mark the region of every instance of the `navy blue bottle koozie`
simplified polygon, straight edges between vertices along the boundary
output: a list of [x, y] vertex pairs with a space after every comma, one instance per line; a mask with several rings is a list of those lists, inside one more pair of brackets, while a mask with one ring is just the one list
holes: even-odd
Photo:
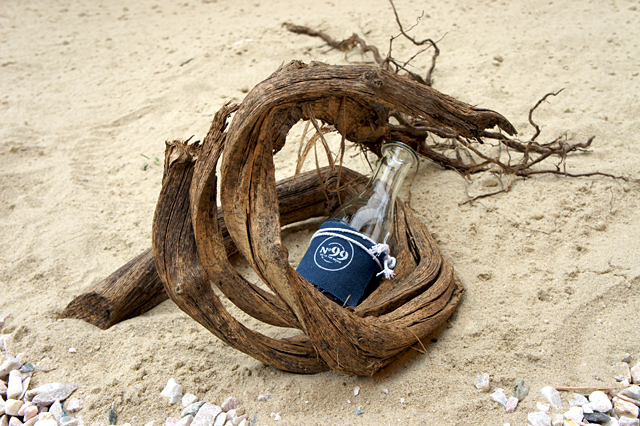
[[[322, 292], [330, 295], [342, 305], [355, 307], [363, 299], [367, 286], [380, 267], [384, 258], [389, 254], [370, 252], [376, 244], [343, 222], [332, 220], [325, 222], [314, 236], [306, 253], [297, 268], [297, 272]], [[377, 263], [373, 256], [377, 258]]]

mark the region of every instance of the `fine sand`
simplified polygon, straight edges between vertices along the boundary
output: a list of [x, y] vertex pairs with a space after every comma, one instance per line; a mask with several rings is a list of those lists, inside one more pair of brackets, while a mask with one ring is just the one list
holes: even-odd
[[[515, 182], [511, 192], [462, 205], [469, 195], [493, 189], [489, 176], [474, 176], [472, 182], [423, 160], [412, 190], [412, 206], [431, 231], [468, 290], [458, 310], [436, 341], [425, 341], [429, 356], [412, 350], [373, 377], [352, 377], [332, 372], [306, 376], [277, 371], [225, 345], [168, 301], [145, 314], [104, 331], [79, 320], [55, 320], [58, 313], [77, 295], [150, 246], [152, 217], [161, 182], [164, 140], [204, 137], [215, 112], [227, 101], [241, 101], [250, 89], [291, 59], [332, 63], [371, 61], [371, 57], [330, 51], [319, 40], [289, 33], [280, 25], [286, 21], [321, 29], [341, 39], [355, 31], [386, 52], [390, 36], [399, 32], [388, 1], [183, 1], [3, 0], [0, 8], [0, 313], [13, 313], [11, 345], [35, 363], [49, 356], [58, 369], [35, 374], [35, 383], [68, 382], [79, 386], [75, 395], [86, 402], [80, 416], [87, 422], [106, 422], [106, 412], [113, 402], [121, 424], [142, 425], [153, 420], [159, 425], [182, 409], [158, 395], [171, 376], [202, 400], [220, 404], [227, 396], [236, 396], [258, 424], [307, 425], [420, 425], [523, 425], [542, 397], [538, 392], [544, 386], [616, 387], [614, 376], [624, 373], [622, 354], [631, 353], [634, 364], [640, 352], [640, 185], [602, 177], [574, 179], [545, 175]], [[533, 135], [526, 118], [529, 110], [545, 93], [565, 89], [535, 112], [545, 142], [565, 134], [570, 143], [596, 136], [591, 150], [568, 158], [567, 169], [574, 172], [597, 171], [640, 178], [640, 46], [640, 4], [637, 0], [463, 1], [415, 2], [396, 0], [396, 6], [407, 28], [425, 11], [412, 35], [440, 40], [434, 88], [464, 101], [501, 112], [517, 127], [523, 140]], [[517, 378], [531, 384], [531, 393], [511, 415], [472, 386], [475, 378], [485, 372], [510, 395]], [[276, 159], [279, 178], [289, 176], [294, 169], [295, 147], [292, 141]], [[310, 234], [306, 230], [286, 237], [293, 264], [299, 261]], [[394, 56], [407, 59], [414, 51], [408, 42], [398, 40], [394, 45]], [[427, 54], [415, 61], [416, 71], [425, 74], [430, 59]], [[349, 158], [349, 166], [365, 170], [362, 159]], [[264, 332], [264, 326], [243, 317], [244, 324]], [[268, 417], [271, 412], [283, 413], [278, 423]], [[267, 402], [257, 402], [258, 395], [273, 394]]]

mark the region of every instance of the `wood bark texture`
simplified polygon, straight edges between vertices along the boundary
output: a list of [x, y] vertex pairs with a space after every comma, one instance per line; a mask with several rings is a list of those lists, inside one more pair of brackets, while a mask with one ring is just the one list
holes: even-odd
[[[343, 308], [326, 298], [292, 268], [281, 240], [282, 225], [328, 214], [340, 204], [353, 197], [366, 179], [350, 169], [335, 167], [300, 175], [276, 185], [273, 157], [284, 145], [290, 128], [300, 120], [320, 121], [335, 128], [349, 142], [359, 144], [378, 154], [382, 143], [398, 133], [388, 119], [397, 112], [429, 123], [435, 128], [453, 130], [468, 138], [476, 139], [486, 130], [496, 126], [511, 134], [515, 129], [499, 113], [474, 107], [381, 68], [365, 66], [339, 66], [293, 61], [256, 86], [239, 106], [224, 106], [217, 114], [202, 144], [168, 143], [165, 158], [165, 174], [153, 224], [153, 256], [157, 273], [169, 297], [184, 311], [226, 343], [267, 364], [291, 372], [314, 373], [330, 369], [351, 375], [372, 375], [422, 339], [440, 328], [454, 312], [465, 292], [450, 263], [443, 256], [426, 228], [401, 201], [397, 201], [391, 249], [397, 258], [396, 277], [386, 281], [355, 309]], [[268, 324], [299, 329], [301, 333], [293, 338], [275, 339], [246, 328], [227, 311], [211, 284], [244, 312]], [[237, 249], [264, 282], [265, 288], [246, 281], [228, 260], [228, 253]], [[218, 186], [217, 166], [221, 159], [220, 211], [217, 206]], [[235, 113], [231, 124], [227, 130], [228, 118]]]

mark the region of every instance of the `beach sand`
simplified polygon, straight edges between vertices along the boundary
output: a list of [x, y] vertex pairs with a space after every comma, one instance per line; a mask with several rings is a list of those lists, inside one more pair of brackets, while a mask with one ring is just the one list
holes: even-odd
[[[238, 102], [258, 83], [291, 59], [339, 64], [371, 61], [371, 56], [330, 51], [320, 40], [289, 33], [280, 25], [285, 21], [321, 29], [339, 39], [356, 32], [386, 53], [390, 36], [399, 33], [389, 2], [214, 1], [42, 1], [3, 0], [0, 13], [0, 313], [11, 313], [12, 345], [34, 363], [49, 356], [58, 368], [34, 375], [34, 383], [65, 382], [79, 386], [74, 395], [84, 401], [81, 419], [106, 423], [106, 412], [113, 402], [121, 423], [163, 425], [167, 416], [177, 416], [181, 409], [158, 394], [171, 377], [200, 399], [219, 404], [228, 396], [236, 396], [257, 424], [308, 425], [479, 425], [526, 424], [527, 413], [535, 410], [542, 386], [617, 387], [614, 376], [624, 373], [623, 354], [630, 353], [635, 364], [640, 352], [640, 229], [638, 184], [600, 177], [575, 179], [546, 175], [515, 181], [511, 192], [461, 205], [469, 195], [491, 190], [490, 176], [474, 176], [470, 182], [423, 159], [412, 191], [412, 207], [434, 236], [468, 290], [458, 310], [434, 342], [425, 341], [428, 356], [412, 350], [373, 377], [353, 377], [331, 372], [306, 376], [281, 372], [228, 347], [167, 300], [145, 314], [104, 331], [82, 321], [55, 318], [73, 298], [150, 246], [152, 218], [161, 182], [165, 140], [203, 138], [216, 111], [228, 101]], [[572, 144], [595, 136], [591, 150], [566, 159], [570, 172], [596, 171], [640, 178], [640, 46], [640, 2], [627, 0], [591, 1], [445, 1], [425, 3], [396, 0], [397, 11], [408, 28], [425, 12], [413, 35], [436, 40], [441, 51], [434, 76], [434, 88], [470, 104], [499, 111], [515, 125], [524, 141], [534, 133], [526, 118], [530, 108], [546, 93], [565, 89], [535, 111], [543, 142], [565, 135]], [[493, 387], [502, 387], [510, 395], [517, 378], [531, 384], [531, 393], [511, 415], [472, 385], [479, 373], [490, 373]], [[295, 161], [295, 141], [276, 157], [279, 178], [292, 175]], [[299, 261], [310, 233], [305, 231], [286, 237], [292, 263]], [[407, 59], [413, 47], [406, 41], [395, 41], [394, 56]], [[425, 75], [430, 60], [428, 53], [415, 60], [415, 71]], [[254, 320], [243, 318], [245, 324], [262, 332], [268, 329]], [[365, 171], [362, 159], [350, 157], [348, 165]], [[269, 418], [271, 412], [282, 412], [279, 423]], [[267, 402], [258, 402], [259, 394], [273, 394]]]

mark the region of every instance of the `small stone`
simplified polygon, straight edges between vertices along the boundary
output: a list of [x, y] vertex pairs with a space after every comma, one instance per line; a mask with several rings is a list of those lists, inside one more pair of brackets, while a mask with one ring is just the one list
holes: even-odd
[[576, 422], [581, 422], [583, 419], [584, 414], [583, 411], [582, 407], [576, 406], [572, 406], [568, 411], [564, 413], [564, 417], [569, 420], [572, 420]]
[[545, 413], [549, 411], [550, 405], [539, 402], [537, 402], [536, 405], [537, 409], [542, 412], [546, 412]]
[[621, 426], [640, 426], [640, 420], [638, 419], [634, 419], [627, 417], [620, 417], [618, 420], [618, 425]]
[[354, 413], [356, 415], [360, 415], [364, 414], [364, 410], [361, 408], [357, 408]]
[[496, 389], [496, 391], [490, 395], [491, 399], [494, 401], [498, 403], [506, 409], [507, 405], [508, 400], [503, 390], [501, 389]]
[[191, 426], [211, 426], [214, 422], [216, 418], [222, 411], [221, 407], [208, 403], [204, 403], [200, 408], [195, 416]]
[[266, 402], [271, 398], [272, 394], [263, 394], [258, 397], [258, 401], [261, 402]]
[[36, 426], [58, 426], [57, 422], [53, 419], [45, 419], [43, 420], [39, 420], [33, 425]]
[[238, 426], [241, 422], [247, 418], [247, 416], [246, 415], [242, 415], [244, 416], [235, 417], [232, 421], [233, 426]]
[[383, 388], [381, 392], [386, 395], [388, 395], [389, 392], [388, 389], [385, 388], [384, 390]]
[[22, 374], [23, 373], [33, 372], [35, 370], [35, 366], [30, 362], [26, 362], [19, 370]]
[[75, 391], [77, 387], [73, 384], [53, 383], [41, 386], [29, 392], [36, 395], [32, 400], [37, 406], [49, 406], [57, 400], [63, 401], [66, 400], [69, 395]]
[[70, 398], [66, 403], [64, 408], [66, 412], [71, 413], [75, 413], [83, 409], [83, 402], [77, 398]]
[[23, 426], [23, 422], [18, 419], [18, 417], [11, 417], [9, 420], [8, 426]]
[[173, 404], [179, 401], [182, 397], [183, 387], [176, 382], [173, 378], [170, 378], [167, 384], [161, 393], [161, 396], [169, 398], [169, 404]]
[[621, 362], [627, 363], [627, 364], [631, 363], [631, 354], [627, 353], [626, 353], [621, 356]]
[[488, 374], [485, 373], [478, 376], [475, 381], [475, 387], [483, 392], [489, 392], [490, 390], [490, 378]]
[[613, 408], [612, 404], [608, 396], [604, 392], [600, 391], [593, 391], [589, 396], [589, 404], [592, 409], [597, 412], [603, 413], [607, 412]]
[[176, 426], [177, 422], [178, 424], [179, 419], [172, 417], [168, 417], [165, 419], [165, 423], [164, 426]]
[[6, 355], [5, 359], [0, 365], [0, 379], [6, 379], [9, 375], [10, 372], [14, 370], [18, 370], [21, 366], [20, 360], [17, 359], [9, 355]]
[[64, 416], [66, 417], [62, 417], [58, 422], [58, 426], [81, 426], [80, 421], [79, 419], [72, 417], [68, 416]]
[[639, 407], [632, 403], [619, 398], [614, 398], [614, 409], [616, 414], [620, 417], [625, 417], [638, 418], [639, 414]]
[[[0, 426], [8, 426], [9, 416], [7, 415], [4, 415], [0, 416]], [[0, 411], [3, 413], [4, 413], [4, 410]]]
[[540, 393], [548, 400], [552, 408], [557, 409], [562, 409], [562, 404], [561, 397], [558, 391], [554, 388], [550, 386], [546, 386], [541, 389]]
[[196, 417], [195, 416], [200, 409], [206, 402], [204, 401], [199, 401], [201, 402], [196, 402], [191, 404], [184, 409], [181, 414], [181, 418], [191, 415], [192, 417]]
[[226, 412], [232, 409], [234, 409], [238, 407], [239, 402], [236, 398], [232, 397], [227, 397], [221, 406], [222, 410]]
[[563, 426], [564, 422], [564, 416], [561, 414], [556, 414], [553, 419], [552, 422], [552, 426]]
[[354, 396], [358, 396], [358, 395], [360, 391], [360, 387], [358, 386], [357, 385], [354, 389]]
[[589, 422], [590, 423], [595, 423], [602, 424], [607, 422], [611, 420], [611, 417], [601, 412], [596, 412], [592, 413], [588, 413], [584, 415], [584, 420]]
[[513, 413], [517, 407], [519, 401], [518, 398], [514, 397], [510, 397], [507, 402], [506, 406], [505, 406], [507, 414], [508, 413]]
[[64, 415], [63, 411], [62, 406], [59, 400], [57, 400], [50, 406], [49, 411], [54, 417], [54, 419], [58, 422], [63, 415]]
[[183, 407], [187, 407], [197, 401], [197, 397], [194, 394], [188, 393], [182, 397], [182, 403]]
[[155, 421], [151, 421], [151, 422], [146, 423], [144, 426], [154, 426]]
[[531, 426], [551, 426], [551, 417], [549, 417], [546, 413], [542, 412], [536, 412], [532, 413], [529, 413], [527, 417], [528, 420]]
[[22, 379], [19, 370], [11, 370], [8, 377], [7, 394], [7, 399], [16, 399], [22, 394], [23, 390], [22, 383]]
[[35, 417], [30, 419], [26, 421], [25, 420], [24, 426], [34, 426], [37, 421], [38, 421], [37, 417]]
[[31, 419], [36, 417], [38, 414], [38, 407], [34, 405], [30, 406], [24, 410], [23, 419], [25, 422]]
[[574, 393], [570, 393], [567, 397], [568, 401], [571, 406], [582, 406], [588, 403], [588, 399], [584, 396], [580, 394]]
[[[31, 377], [26, 377], [22, 382], [22, 386], [23, 390], [19, 397], [16, 399], [20, 399], [23, 400], [29, 386], [30, 385]], [[26, 374], [31, 374], [29, 373], [28, 373]]]
[[622, 391], [621, 393], [626, 396], [632, 399], [636, 400], [640, 402], [640, 386], [637, 385], [633, 385], [628, 388]]
[[116, 425], [117, 421], [117, 414], [112, 405], [107, 412], [107, 417], [109, 425]]
[[226, 420], [232, 420], [236, 417], [238, 416], [236, 412], [236, 409], [230, 409], [226, 414]]
[[630, 369], [632, 382], [634, 384], [640, 384], [640, 362]]
[[528, 394], [530, 389], [529, 385], [524, 383], [524, 382], [521, 378], [516, 384], [514, 387], [514, 396], [520, 401], [524, 400]]
[[77, 349], [73, 347], [72, 347], [68, 349], [68, 352], [71, 353], [77, 353]]
[[[217, 416], [213, 424], [213, 426], [224, 426], [224, 425], [228, 419], [228, 415], [228, 413], [226, 413], [223, 411]], [[229, 419], [229, 420], [233, 420], [231, 419]]]
[[176, 419], [177, 421], [175, 425], [176, 426], [190, 426], [192, 423], [194, 418], [192, 415], [188, 415], [184, 417], [183, 417], [179, 420]]
[[4, 410], [5, 414], [15, 416], [17, 415], [19, 411], [23, 404], [23, 402], [19, 400], [11, 399], [7, 399], [5, 402], [5, 406]]
[[273, 413], [273, 411], [270, 415], [270, 418], [274, 420], [274, 421], [278, 421], [281, 420], [281, 413]]

